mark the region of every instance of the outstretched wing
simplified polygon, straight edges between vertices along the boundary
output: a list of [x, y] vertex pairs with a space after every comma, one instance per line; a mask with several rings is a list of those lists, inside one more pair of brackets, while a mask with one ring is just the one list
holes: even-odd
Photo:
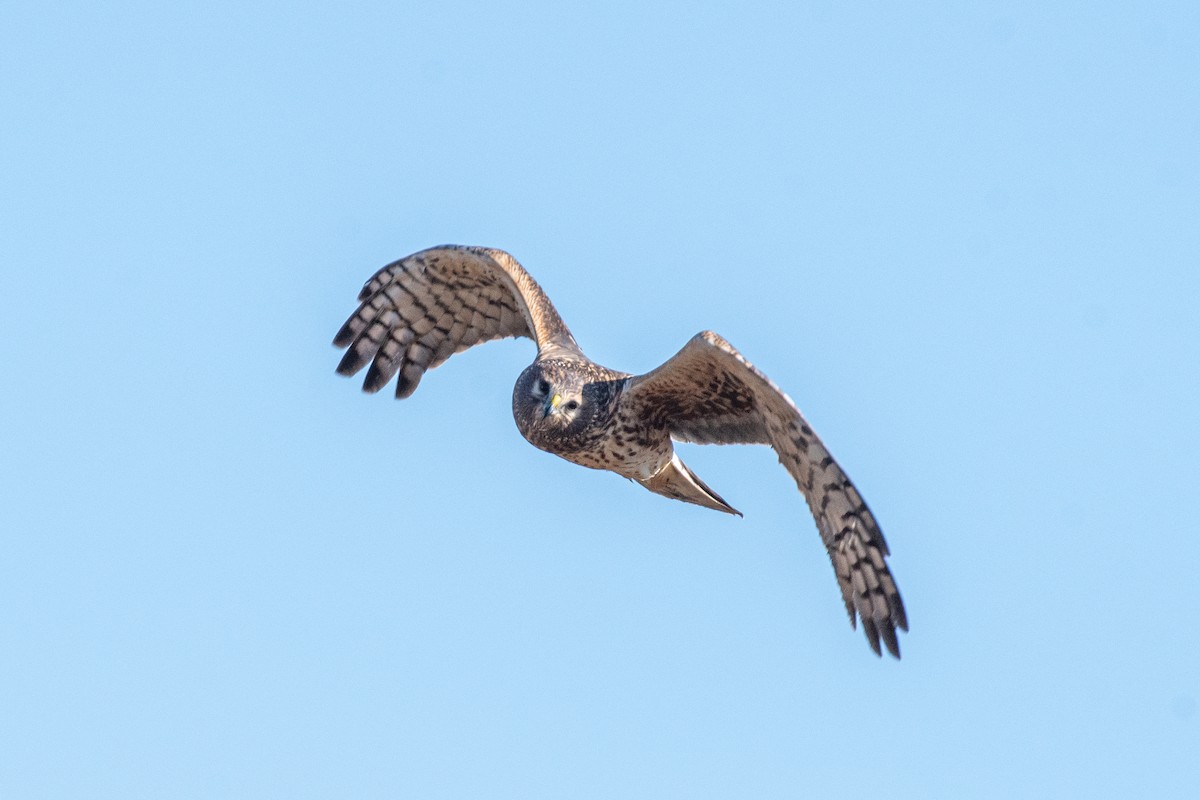
[[903, 603], [884, 557], [890, 553], [878, 524], [854, 485], [830, 454], [791, 400], [724, 339], [708, 330], [695, 336], [680, 352], [652, 372], [631, 379], [626, 391], [626, 401], [636, 403], [645, 414], [668, 428], [675, 439], [705, 444], [758, 443], [771, 445], [805, 497], [831, 559], [852, 626], [859, 617], [871, 648], [880, 655], [880, 638], [891, 654], [900, 658], [896, 630], [908, 630]]
[[502, 250], [446, 244], [419, 252], [382, 267], [360, 290], [358, 310], [346, 321], [333, 340], [335, 346], [348, 349], [336, 370], [349, 377], [371, 362], [362, 389], [375, 393], [398, 374], [396, 397], [410, 397], [425, 372], [436, 367], [454, 354], [486, 340], [525, 336], [534, 339], [540, 351], [556, 348], [579, 351], [575, 341], [541, 288], [514, 258]]

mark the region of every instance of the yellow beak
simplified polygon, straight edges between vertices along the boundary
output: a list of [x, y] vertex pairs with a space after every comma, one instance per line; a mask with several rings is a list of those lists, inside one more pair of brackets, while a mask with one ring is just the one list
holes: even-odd
[[562, 398], [560, 394], [554, 394], [550, 401], [550, 404], [553, 409], [557, 410], [562, 401]]

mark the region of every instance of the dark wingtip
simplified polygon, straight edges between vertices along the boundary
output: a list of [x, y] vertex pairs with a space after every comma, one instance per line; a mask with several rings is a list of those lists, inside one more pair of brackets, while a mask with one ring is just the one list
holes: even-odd
[[397, 378], [397, 383], [395, 397], [399, 400], [408, 398], [415, 392], [423, 375], [424, 371], [414, 364], [410, 364], [401, 369]]
[[872, 650], [877, 657], [882, 655], [878, 628], [874, 620], [863, 617], [862, 622], [863, 631]]
[[360, 370], [363, 365], [362, 361], [352, 348], [344, 354], [337, 367], [336, 372], [341, 375], [349, 377], [352, 376]]
[[364, 380], [362, 389], [365, 393], [372, 394], [376, 393], [387, 384], [391, 376], [381, 371], [375, 362], [373, 362]]
[[905, 607], [900, 596], [897, 594], [893, 596], [891, 606], [891, 617], [893, 622], [898, 629], [906, 632], [909, 630]]
[[339, 330], [332, 341], [333, 346], [340, 348], [345, 348], [353, 341], [354, 333], [351, 327], [351, 321], [348, 320]]
[[900, 650], [898, 641], [894, 627], [888, 622], [884, 620], [880, 627], [883, 640], [890, 655], [899, 660], [900, 658]]

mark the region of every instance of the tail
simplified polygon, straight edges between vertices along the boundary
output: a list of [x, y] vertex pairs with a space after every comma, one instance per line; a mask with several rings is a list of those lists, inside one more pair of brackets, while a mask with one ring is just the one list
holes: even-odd
[[695, 504], [741, 517], [741, 513], [732, 507], [713, 491], [682, 462], [677, 454], [672, 454], [672, 460], [661, 470], [651, 478], [637, 482], [652, 492], [674, 499]]

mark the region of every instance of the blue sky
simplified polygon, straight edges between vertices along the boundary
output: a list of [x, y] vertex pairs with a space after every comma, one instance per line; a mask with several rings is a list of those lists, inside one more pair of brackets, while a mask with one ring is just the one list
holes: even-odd
[[[0, 315], [7, 380], [0, 396], [0, 529], [0, 794], [6, 798], [143, 797], [830, 797], [1193, 797], [1200, 782], [1200, 539], [1191, 509], [1200, 475], [1200, 14], [1193, 3], [649, 4], [9, 4], [0, 16]], [[402, 404], [337, 377], [331, 340], [366, 276], [389, 260], [443, 241], [499, 246], [513, 252], [543, 285], [590, 356], [611, 367], [646, 372], [706, 327], [722, 333], [793, 396], [882, 520], [912, 624], [901, 662], [876, 659], [846, 622], [828, 562], [796, 488], [765, 448], [681, 448], [687, 463], [746, 516], [742, 520], [658, 498], [614, 476], [577, 468], [527, 446], [510, 419], [510, 387], [534, 352], [528, 341], [493, 343], [454, 357]]]

